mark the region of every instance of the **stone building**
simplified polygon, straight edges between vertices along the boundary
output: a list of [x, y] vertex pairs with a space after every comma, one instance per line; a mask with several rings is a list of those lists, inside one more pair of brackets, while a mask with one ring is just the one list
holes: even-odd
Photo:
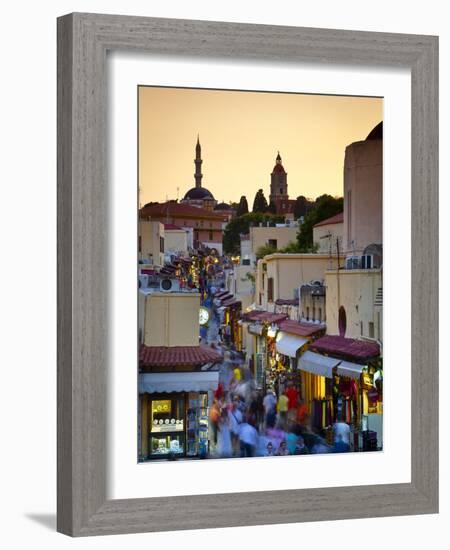
[[279, 152], [278, 152], [275, 165], [271, 174], [271, 178], [269, 202], [275, 205], [276, 215], [292, 215], [294, 210], [295, 200], [289, 200], [287, 178], [287, 173], [283, 166], [281, 157]]

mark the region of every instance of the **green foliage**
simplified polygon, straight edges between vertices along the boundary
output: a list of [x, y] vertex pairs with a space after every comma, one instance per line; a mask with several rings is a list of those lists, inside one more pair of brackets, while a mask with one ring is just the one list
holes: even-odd
[[313, 226], [318, 223], [343, 211], [343, 197], [333, 197], [330, 195], [325, 194], [318, 197], [315, 202], [313, 207], [308, 211], [301, 226], [297, 237], [298, 251], [304, 253], [317, 251], [317, 247], [313, 243]]
[[296, 198], [296, 201], [294, 207], [294, 218], [297, 219], [301, 217], [305, 217], [308, 211], [313, 207], [314, 203], [314, 202], [309, 200], [304, 196], [301, 195]]
[[270, 254], [277, 252], [277, 248], [273, 246], [269, 245], [265, 245], [260, 247], [259, 247], [256, 252], [256, 256], [257, 260], [258, 260]]
[[279, 252], [286, 253], [298, 253], [300, 252], [298, 244], [296, 241], [291, 241], [283, 248], [279, 250]]
[[255, 284], [256, 280], [256, 278], [255, 273], [251, 272], [247, 272], [245, 276], [246, 280], [248, 280], [253, 284]]
[[254, 200], [252, 209], [253, 213], [266, 213], [268, 210], [268, 204], [263, 191], [262, 189], [259, 189], [256, 194]]
[[225, 254], [239, 254], [240, 250], [240, 235], [249, 233], [250, 225], [259, 225], [261, 222], [265, 224], [269, 221], [275, 223], [282, 223], [285, 219], [281, 216], [274, 216], [257, 212], [258, 213], [249, 213], [231, 220], [227, 225], [224, 231], [223, 240], [223, 245]]
[[241, 196], [239, 203], [237, 207], [236, 216], [239, 217], [241, 216], [249, 213], [248, 206], [247, 198], [245, 196]]

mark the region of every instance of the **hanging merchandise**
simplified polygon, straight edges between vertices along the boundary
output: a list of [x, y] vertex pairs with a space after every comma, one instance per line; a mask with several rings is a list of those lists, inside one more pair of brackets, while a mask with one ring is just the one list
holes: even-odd
[[312, 403], [312, 426], [318, 429], [324, 429], [331, 425], [332, 425], [334, 416], [333, 411], [333, 403], [331, 398], [325, 398], [321, 399], [314, 399]]

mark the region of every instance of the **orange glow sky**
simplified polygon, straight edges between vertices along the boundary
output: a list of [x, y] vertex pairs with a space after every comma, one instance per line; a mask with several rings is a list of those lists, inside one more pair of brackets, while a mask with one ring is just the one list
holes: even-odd
[[208, 188], [218, 201], [238, 201], [241, 195], [246, 194], [250, 210], [256, 190], [263, 188], [267, 200], [269, 195], [270, 176], [279, 149], [288, 177], [288, 191], [291, 199], [301, 195], [312, 198], [325, 193], [341, 196], [343, 187], [343, 167], [345, 147], [352, 142], [363, 140], [371, 130], [383, 118], [383, 101], [379, 98], [371, 98], [273, 93], [225, 91], [150, 87], [139, 87], [139, 169], [140, 203], [182, 198], [187, 190], [194, 186], [194, 163], [196, 139], [199, 133], [202, 150], [202, 185]]

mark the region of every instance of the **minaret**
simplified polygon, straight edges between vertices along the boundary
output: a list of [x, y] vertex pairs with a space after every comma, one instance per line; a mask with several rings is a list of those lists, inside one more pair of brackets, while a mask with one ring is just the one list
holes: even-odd
[[202, 176], [201, 169], [202, 162], [201, 155], [201, 146], [199, 140], [199, 135], [198, 137], [196, 147], [196, 157], [194, 161], [195, 163], [195, 172], [194, 176], [195, 180], [195, 187], [199, 188], [201, 185]]

